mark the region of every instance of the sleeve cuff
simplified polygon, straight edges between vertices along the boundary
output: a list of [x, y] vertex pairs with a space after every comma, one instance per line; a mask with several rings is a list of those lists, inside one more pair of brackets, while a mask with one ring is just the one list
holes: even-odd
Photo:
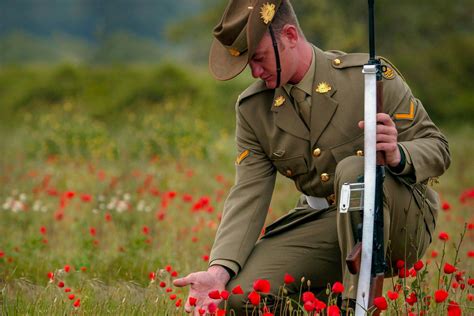
[[209, 266], [217, 265], [221, 265], [222, 266], [231, 274], [231, 278], [233, 278], [239, 272], [240, 268], [240, 266], [235, 262], [230, 260], [222, 259], [217, 259], [210, 262]]

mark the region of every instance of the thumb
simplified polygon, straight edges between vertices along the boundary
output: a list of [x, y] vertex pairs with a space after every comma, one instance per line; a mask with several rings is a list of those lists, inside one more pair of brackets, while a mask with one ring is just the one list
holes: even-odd
[[358, 127], [362, 129], [364, 128], [364, 121], [359, 121], [358, 123]]
[[192, 283], [193, 278], [192, 274], [190, 274], [187, 276], [182, 278], [176, 279], [173, 281], [173, 285], [179, 287], [183, 287], [188, 285]]

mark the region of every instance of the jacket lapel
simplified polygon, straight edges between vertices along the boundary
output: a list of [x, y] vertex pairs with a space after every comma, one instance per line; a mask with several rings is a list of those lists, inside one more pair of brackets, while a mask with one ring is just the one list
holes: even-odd
[[275, 123], [278, 127], [295, 136], [303, 139], [310, 140], [310, 134], [308, 129], [305, 125], [296, 111], [291, 101], [291, 97], [286, 93], [285, 89], [280, 87], [275, 90], [275, 94], [273, 99], [272, 108], [272, 112], [274, 112]]
[[[336, 86], [331, 74], [332, 70], [331, 62], [320, 49], [314, 47], [316, 59], [316, 68], [313, 85], [312, 98], [311, 121], [311, 131], [310, 135], [311, 143], [312, 148], [325, 130], [338, 106], [338, 102], [332, 98], [332, 97], [336, 91]], [[330, 91], [324, 92], [326, 89], [318, 89], [318, 86], [325, 83], [330, 87]]]

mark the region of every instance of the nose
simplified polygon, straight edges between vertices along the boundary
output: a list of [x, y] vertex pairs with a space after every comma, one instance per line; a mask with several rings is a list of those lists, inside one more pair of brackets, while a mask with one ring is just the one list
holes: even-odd
[[257, 64], [252, 62], [249, 63], [251, 70], [252, 76], [255, 78], [260, 78], [263, 72], [263, 68]]

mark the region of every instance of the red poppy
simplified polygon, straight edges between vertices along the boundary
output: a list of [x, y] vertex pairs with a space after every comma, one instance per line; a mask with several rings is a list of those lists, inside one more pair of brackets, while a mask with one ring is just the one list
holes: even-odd
[[0, 250], [0, 258], [2, 258], [6, 255], [5, 254], [4, 252]]
[[220, 295], [223, 300], [227, 300], [228, 299], [230, 294], [229, 293], [228, 291], [224, 290], [222, 291], [221, 291]]
[[446, 274], [451, 274], [455, 272], [456, 271], [456, 267], [448, 263], [445, 263], [444, 268], [445, 269], [443, 269]]
[[217, 309], [217, 305], [214, 303], [210, 303], [207, 308], [208, 308], [208, 312], [211, 314], [215, 313]]
[[468, 284], [471, 286], [474, 286], [474, 279], [473, 278], [469, 278], [468, 280]]
[[146, 235], [148, 235], [150, 231], [149, 227], [147, 226], [143, 226], [142, 229], [142, 233]]
[[91, 236], [96, 236], [96, 228], [94, 227], [90, 227], [89, 231]]
[[203, 261], [207, 262], [208, 260], [209, 262], [209, 255], [203, 255], [202, 257]]
[[169, 298], [171, 299], [169, 300], [175, 300], [177, 296], [176, 294], [170, 294]]
[[65, 288], [64, 291], [66, 293], [71, 292], [71, 289], [69, 288]]
[[303, 306], [306, 311], [309, 312], [313, 311], [315, 308], [315, 307], [312, 301], [306, 301]]
[[75, 295], [73, 294], [71, 294], [67, 297], [71, 300], [73, 300], [75, 297]]
[[330, 316], [340, 316], [341, 314], [340, 310], [337, 305], [332, 305], [327, 308], [327, 315]]
[[474, 258], [474, 251], [473, 250], [469, 250], [467, 253], [467, 256], [470, 258]]
[[45, 226], [41, 226], [40, 228], [40, 232], [43, 236], [44, 235], [47, 233], [47, 230]]
[[160, 287], [165, 288], [166, 286], [166, 282], [162, 281], [159, 283], [159, 285]]
[[69, 266], [71, 265], [65, 265], [64, 267], [64, 271], [68, 273], [69, 272], [70, 272], [71, 267]]
[[189, 305], [192, 306], [196, 306], [197, 300], [197, 298], [193, 297], [189, 297]]
[[73, 304], [73, 306], [77, 308], [80, 307], [80, 299], [77, 299]]
[[436, 258], [438, 256], [438, 252], [435, 250], [434, 249], [431, 253], [431, 257], [434, 258]]
[[474, 294], [470, 293], [468, 293], [467, 296], [467, 300], [471, 302], [474, 301]]
[[285, 273], [284, 279], [284, 283], [286, 284], [290, 284], [294, 282], [295, 281], [294, 277], [287, 273]]
[[326, 308], [326, 304], [325, 303], [321, 301], [316, 299], [315, 302], [315, 307], [317, 311], [321, 311], [325, 309]]
[[399, 295], [397, 292], [394, 292], [389, 290], [388, 292], [387, 290], [387, 295], [390, 300], [394, 300], [398, 299]]
[[47, 277], [51, 280], [55, 279], [54, 278], [54, 273], [52, 272], [48, 272]]
[[406, 298], [406, 302], [410, 305], [413, 306], [417, 301], [417, 297], [415, 293], [413, 292]]
[[172, 277], [177, 277], [178, 275], [177, 271], [172, 271], [171, 274]]
[[316, 300], [315, 296], [313, 292], [307, 291], [302, 294], [302, 298], [303, 302], [311, 301], [312, 302]]
[[259, 279], [255, 281], [253, 285], [253, 289], [258, 292], [267, 293], [271, 292], [270, 291], [270, 282], [267, 280], [261, 279]]
[[451, 205], [449, 203], [445, 201], [445, 202], [442, 203], [442, 209], [445, 211], [449, 211], [451, 209]]
[[65, 285], [63, 281], [59, 281], [58, 283], [58, 287], [61, 288], [63, 288]]
[[65, 192], [64, 196], [69, 199], [71, 199], [75, 196], [75, 192], [71, 191], [66, 191], [68, 192]]
[[396, 265], [397, 269], [400, 269], [398, 270], [405, 268], [405, 262], [402, 260], [397, 260]]
[[232, 293], [236, 295], [241, 294], [243, 294], [244, 293], [240, 285], [235, 286], [232, 290]]
[[218, 290], [212, 290], [214, 291], [210, 291], [208, 294], [208, 296], [212, 299], [219, 299], [221, 298], [220, 293]]
[[385, 298], [385, 297], [381, 296], [383, 297], [378, 297], [374, 298], [374, 304], [377, 308], [378, 309], [382, 311], [387, 309], [388, 308], [388, 304]]
[[155, 280], [156, 275], [155, 272], [150, 272], [149, 274], [149, 278], [151, 281]]
[[440, 303], [444, 301], [445, 301], [449, 294], [448, 293], [448, 292], [442, 289], [435, 291], [435, 293], [434, 295], [436, 303]]
[[460, 316], [462, 315], [462, 311], [458, 304], [454, 301], [450, 301], [447, 309], [448, 313], [448, 316]]
[[258, 306], [260, 302], [260, 296], [257, 292], [253, 291], [248, 295], [248, 298], [251, 304], [255, 306]]
[[165, 268], [165, 269], [167, 272], [171, 272], [172, 270], [172, 269], [171, 265], [167, 265]]
[[175, 304], [176, 307], [180, 307], [182, 302], [182, 300], [180, 299], [178, 299]]
[[81, 200], [84, 202], [90, 202], [92, 200], [92, 196], [89, 194], [82, 194], [81, 196]]
[[408, 276], [409, 276], [409, 270], [404, 268], [400, 268], [402, 269], [399, 269], [398, 274], [399, 278], [404, 278]]
[[112, 220], [112, 217], [110, 213], [106, 213], [105, 215], [105, 219], [108, 223], [109, 222]]
[[206, 312], [206, 310], [201, 308], [199, 308], [198, 311], [200, 315], [204, 315]]
[[335, 282], [332, 287], [332, 292], [335, 293], [342, 293], [344, 291], [344, 287], [342, 283], [338, 282]]
[[449, 240], [449, 236], [447, 232], [440, 232], [439, 235], [439, 239], [443, 241], [445, 241]]
[[419, 261], [415, 262], [414, 267], [415, 271], [417, 271], [421, 270], [424, 266], [423, 261], [421, 260], [417, 260]]

